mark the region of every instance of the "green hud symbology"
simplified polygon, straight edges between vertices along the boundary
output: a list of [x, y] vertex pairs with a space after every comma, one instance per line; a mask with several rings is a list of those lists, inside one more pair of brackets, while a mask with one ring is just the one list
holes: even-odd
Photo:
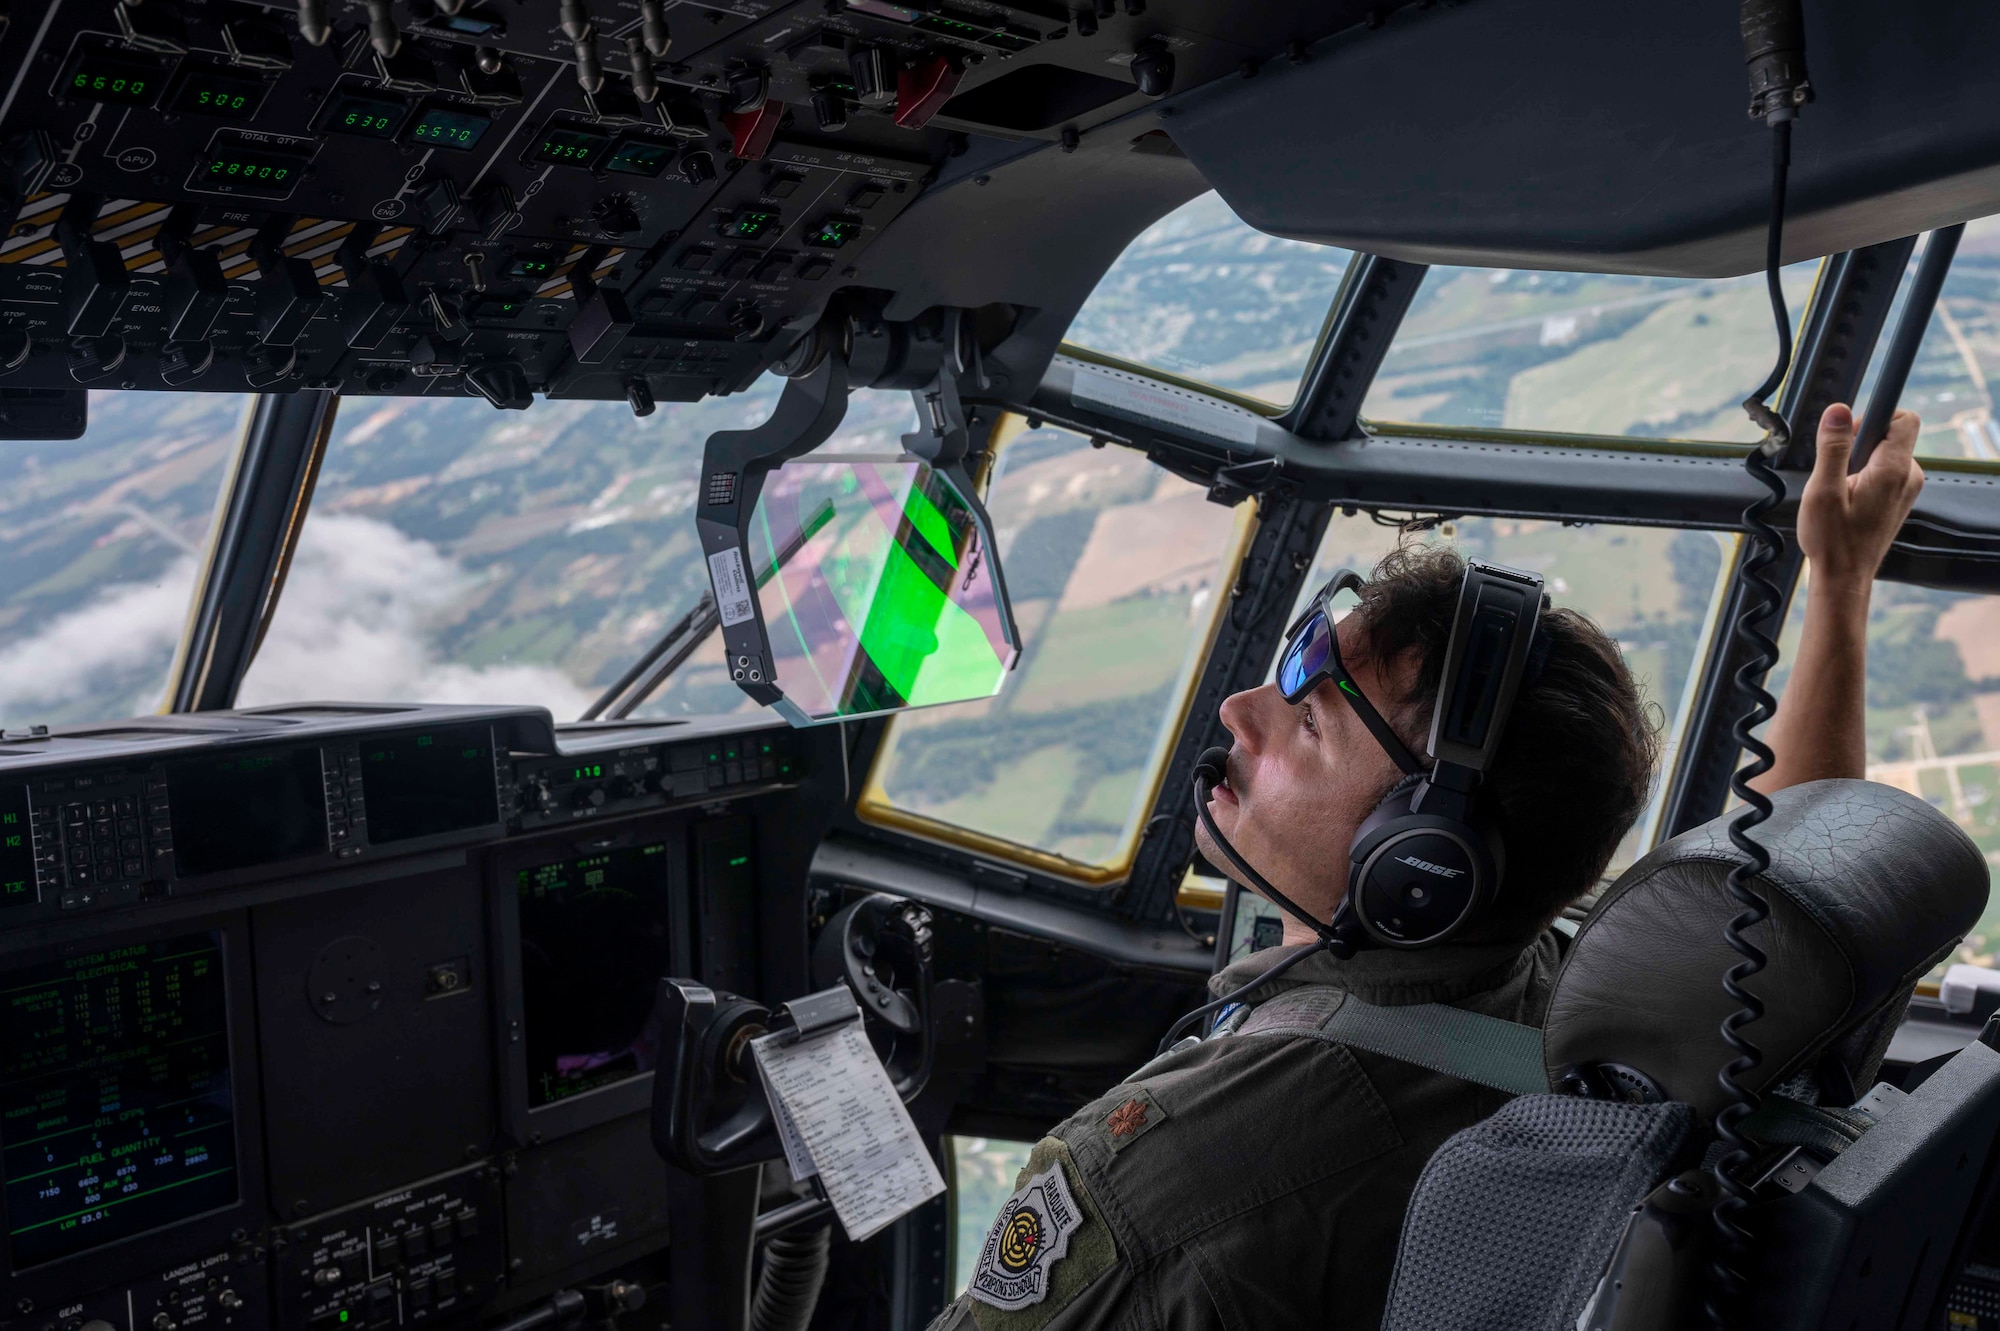
[[918, 460], [796, 460], [771, 474], [752, 519], [748, 545], [770, 643], [775, 682], [786, 696], [778, 709], [800, 724], [987, 697], [997, 692], [1017, 652], [1006, 640], [991, 559], [973, 511], [947, 477]]

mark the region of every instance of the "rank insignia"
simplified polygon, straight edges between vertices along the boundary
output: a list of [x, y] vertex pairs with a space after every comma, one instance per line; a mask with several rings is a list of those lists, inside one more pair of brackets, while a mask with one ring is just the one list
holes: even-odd
[[1168, 1116], [1146, 1090], [1134, 1086], [1123, 1098], [1116, 1100], [1108, 1113], [1100, 1120], [1114, 1152], [1118, 1152]]
[[968, 1287], [972, 1298], [1002, 1310], [1019, 1310], [1041, 1302], [1048, 1295], [1053, 1268], [1068, 1252], [1071, 1237], [1084, 1222], [1084, 1214], [1071, 1192], [1060, 1162], [1052, 1162], [1046, 1170], [1028, 1179], [1004, 1207], [986, 1239]]

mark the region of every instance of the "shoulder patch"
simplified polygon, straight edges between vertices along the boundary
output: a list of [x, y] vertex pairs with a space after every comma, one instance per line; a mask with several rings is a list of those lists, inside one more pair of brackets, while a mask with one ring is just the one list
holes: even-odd
[[1037, 1331], [1117, 1261], [1117, 1250], [1108, 1226], [1085, 1189], [1067, 1147], [1059, 1138], [1045, 1138], [1034, 1150], [1019, 1187], [1001, 1209], [982, 1246], [966, 1291], [973, 1319], [982, 1331]]
[[1070, 1239], [1083, 1223], [1082, 1213], [1070, 1191], [1060, 1162], [1052, 1162], [1044, 1171], [1029, 1178], [1021, 1190], [1005, 1204], [984, 1245], [970, 1281], [969, 1291], [974, 1298], [1000, 1309], [1017, 1310], [1041, 1302], [1049, 1292], [1052, 1269], [1068, 1252]]
[[1144, 1087], [1135, 1086], [1100, 1120], [1114, 1153], [1122, 1150], [1168, 1116]]

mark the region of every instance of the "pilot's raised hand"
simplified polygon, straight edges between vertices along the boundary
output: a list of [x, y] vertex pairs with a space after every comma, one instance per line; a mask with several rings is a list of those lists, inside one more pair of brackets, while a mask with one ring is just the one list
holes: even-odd
[[1920, 420], [1912, 411], [1896, 411], [1885, 436], [1858, 472], [1848, 474], [1857, 434], [1857, 421], [1847, 404], [1833, 404], [1825, 410], [1819, 426], [1816, 464], [1801, 496], [1797, 521], [1798, 541], [1809, 562], [1815, 586], [1823, 579], [1867, 588], [1923, 486], [1926, 476], [1914, 456]]
[[1800, 496], [1796, 538], [1808, 562], [1805, 620], [1790, 675], [1766, 739], [1775, 753], [1773, 768], [1750, 784], [1767, 793], [1806, 781], [1832, 777], [1862, 778], [1866, 763], [1865, 721], [1866, 635], [1873, 578], [1924, 485], [1924, 473], [1914, 456], [1920, 420], [1913, 412], [1897, 411], [1885, 436], [1858, 472], [1848, 474], [1858, 427], [1847, 404], [1833, 404], [1823, 414], [1818, 431], [1816, 465]]

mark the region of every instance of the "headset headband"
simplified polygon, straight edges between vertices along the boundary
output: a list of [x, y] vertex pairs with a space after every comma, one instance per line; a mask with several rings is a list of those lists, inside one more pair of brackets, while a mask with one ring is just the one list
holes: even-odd
[[1543, 580], [1538, 574], [1468, 559], [1441, 676], [1441, 683], [1428, 746], [1433, 761], [1483, 773], [1491, 764], [1522, 681], [1544, 603]]

